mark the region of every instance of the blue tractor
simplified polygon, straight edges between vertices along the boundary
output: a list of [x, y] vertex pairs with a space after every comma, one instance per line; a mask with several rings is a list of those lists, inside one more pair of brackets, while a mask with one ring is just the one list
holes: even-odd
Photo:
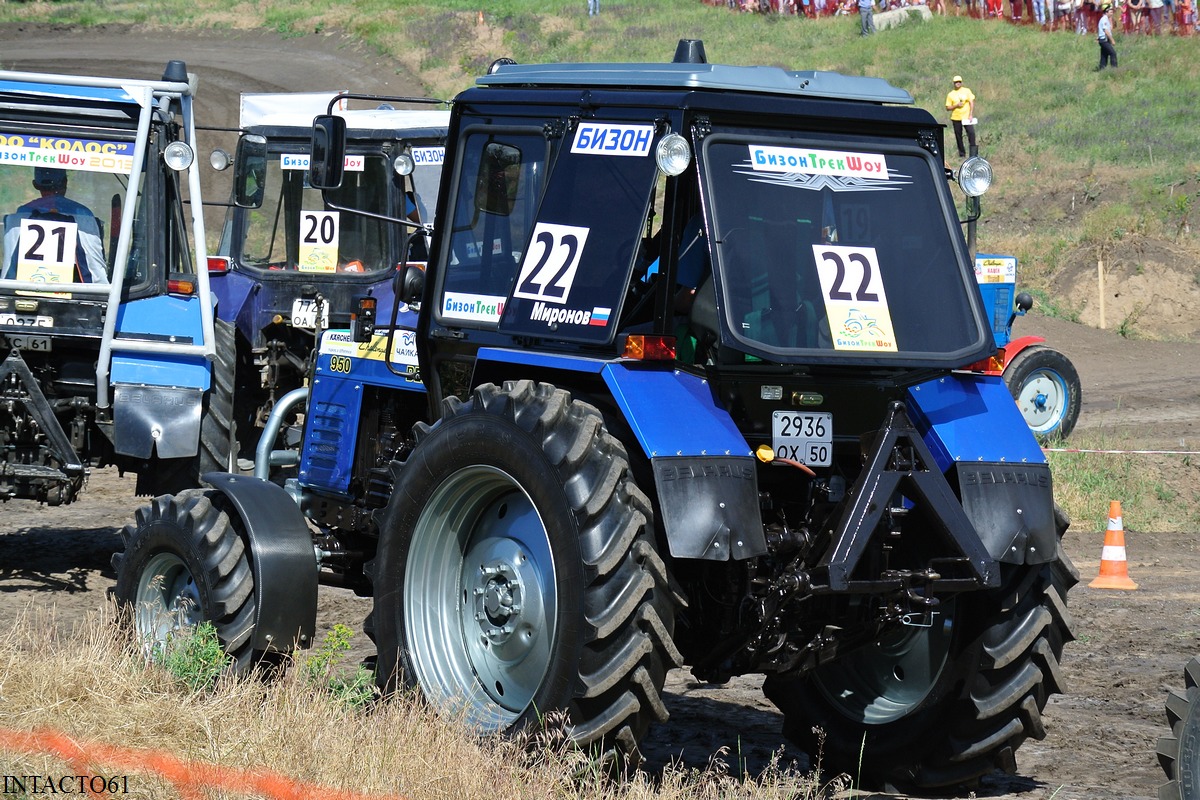
[[[637, 762], [640, 737], [668, 714], [661, 695], [667, 672], [686, 664], [701, 681], [757, 673], [785, 718], [785, 734], [834, 770], [860, 775], [863, 784], [915, 789], [965, 786], [995, 769], [1014, 770], [1017, 747], [1046, 733], [1040, 717], [1049, 695], [1063, 690], [1059, 661], [1073, 626], [1064, 600], [1078, 576], [1059, 545], [1068, 520], [1056, 507], [1046, 459], [1000, 378], [963, 370], [996, 349], [950, 189], [984, 190], [986, 164], [945, 169], [943, 127], [904, 91], [876, 78], [707, 63], [702, 42], [684, 40], [671, 63], [518, 65], [504, 59], [454, 100], [427, 273], [388, 307], [367, 296], [354, 302], [350, 329], [326, 331], [317, 350], [296, 477], [282, 486], [248, 476], [209, 474], [209, 488], [156, 498], [125, 530], [116, 594], [134, 609], [139, 635], [160, 639], [177, 627], [207, 618], [239, 665], [312, 642], [318, 584], [341, 584], [375, 599], [366, 628], [377, 646], [377, 679], [383, 688], [414, 687], [434, 707], [480, 731], [520, 730], [561, 709], [572, 741], [623, 763]], [[312, 184], [332, 191], [343, 181], [343, 121], [326, 115], [314, 123]]]
[[1074, 428], [1080, 412], [1082, 389], [1077, 370], [1065, 354], [1047, 345], [1044, 337], [1030, 335], [1012, 339], [1012, 323], [1032, 308], [1033, 300], [1028, 293], [1016, 293], [1017, 258], [1012, 256], [976, 254], [975, 271], [986, 309], [990, 309], [996, 350], [988, 359], [973, 365], [969, 369], [1003, 378], [1027, 423], [1040, 443], [1048, 443], [1068, 437]]
[[137, 492], [158, 495], [198, 485], [200, 474], [229, 468], [233, 451], [233, 329], [215, 320], [208, 281], [199, 179], [195, 166], [194, 81], [181, 61], [172, 61], [159, 81], [0, 71], [0, 205], [4, 226], [3, 260], [0, 264], [0, 502], [14, 497], [61, 505], [79, 497], [91, 468], [108, 465], [137, 474]]
[[[422, 269], [427, 258], [428, 229], [437, 197], [449, 114], [438, 101], [423, 100], [417, 108], [399, 109], [384, 103], [375, 108], [349, 109], [350, 99], [363, 100], [370, 96], [334, 93], [244, 94], [241, 99], [242, 196], [229, 208], [216, 254], [207, 261], [219, 318], [236, 329], [234, 410], [243, 467], [253, 460], [258, 440], [273, 410], [288, 422], [279, 443], [284, 446], [296, 430], [304, 387], [321, 330], [347, 327], [352, 298], [369, 293], [390, 303], [392, 278], [397, 270]], [[344, 182], [326, 198], [308, 182], [312, 119], [335, 105], [346, 123]], [[399, 260], [410, 236], [415, 236], [406, 263]], [[414, 223], [407, 229], [390, 221], [398, 216]], [[248, 169], [256, 176], [247, 191]]]

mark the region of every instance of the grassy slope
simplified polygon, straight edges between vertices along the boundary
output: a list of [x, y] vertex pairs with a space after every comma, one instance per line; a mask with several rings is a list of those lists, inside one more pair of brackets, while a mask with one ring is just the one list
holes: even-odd
[[[944, 119], [943, 101], [951, 74], [962, 73], [979, 99], [981, 150], [996, 165], [997, 185], [985, 201], [979, 248], [1021, 256], [1023, 285], [1038, 291], [1042, 310], [1071, 317], [1079, 311], [1066, 299], [1049, 297], [1051, 276], [1080, 255], [1137, 236], [1182, 244], [1186, 270], [1200, 279], [1200, 243], [1190, 227], [1180, 234], [1200, 193], [1200, 108], [1190, 101], [1199, 39], [1120, 37], [1121, 69], [1096, 74], [1097, 48], [1092, 37], [947, 16], [885, 32], [866, 41], [858, 37], [856, 18], [809, 20], [735, 13], [694, 0], [605, 0], [602, 15], [589, 20], [583, 0], [356, 0], [331, 7], [323, 0], [186, 0], [83, 2], [0, 3], [0, 21], [153, 23], [166, 18], [195, 27], [266, 27], [290, 36], [342, 29], [403, 62], [426, 83], [431, 95], [449, 97], [469, 84], [496, 57], [509, 56], [521, 61], [656, 61], [669, 59], [679, 38], [702, 38], [711, 61], [837, 71], [883, 77], [913, 93], [916, 103]], [[485, 9], [485, 24], [477, 25], [480, 8]]]
[[[979, 247], [985, 251], [1014, 253], [1022, 258], [1022, 286], [1036, 290], [1041, 311], [1073, 316], [1069, 302], [1049, 294], [1054, 273], [1097, 249], [1153, 239], [1170, 240], [1198, 258], [1183, 265], [1200, 283], [1200, 245], [1193, 230], [1179, 234], [1200, 192], [1200, 107], [1189, 100], [1200, 39], [1123, 37], [1118, 40], [1122, 66], [1118, 71], [1092, 72], [1098, 51], [1092, 37], [947, 16], [860, 39], [856, 18], [810, 20], [735, 13], [694, 0], [605, 0], [600, 17], [588, 19], [584, 0], [353, 0], [330, 6], [323, 0], [160, 0], [153, 4], [131, 0], [0, 3], [0, 21], [158, 24], [167, 18], [183, 26], [211, 28], [269, 28], [290, 36], [344, 30], [404, 63], [434, 96], [449, 97], [471, 83], [494, 58], [506, 55], [526, 63], [554, 61], [660, 61], [669, 59], [679, 38], [703, 38], [710, 61], [878, 75], [911, 92], [917, 104], [941, 118], [950, 74], [962, 73], [979, 99], [981, 150], [996, 166], [997, 184], [985, 200]], [[1161, 509], [1151, 515], [1159, 529], [1195, 529], [1200, 499], [1172, 497], [1170, 468], [1137, 472], [1145, 496]], [[1111, 468], [1089, 476], [1090, 467], [1059, 458], [1055, 465], [1065, 505], [1080, 520], [1091, 515], [1087, 491], [1072, 495], [1071, 485], [1115, 479]]]

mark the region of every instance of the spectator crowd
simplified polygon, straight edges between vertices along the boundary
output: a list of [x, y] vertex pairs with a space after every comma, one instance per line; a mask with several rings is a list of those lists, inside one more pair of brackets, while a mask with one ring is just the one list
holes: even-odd
[[[1115, 27], [1125, 33], [1195, 35], [1196, 0], [869, 0], [875, 9], [885, 11], [926, 4], [932, 13], [987, 19], [1003, 19], [1013, 23], [1038, 25], [1047, 30], [1068, 30], [1081, 34], [1094, 33], [1104, 8], [1111, 5]], [[709, 4], [751, 13], [770, 13], [810, 17], [859, 14], [859, 0], [703, 0]]]

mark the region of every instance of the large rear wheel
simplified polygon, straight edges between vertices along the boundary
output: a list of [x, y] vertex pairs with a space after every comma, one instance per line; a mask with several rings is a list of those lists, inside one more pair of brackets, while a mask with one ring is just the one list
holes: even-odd
[[637, 758], [637, 743], [650, 723], [668, 716], [660, 695], [667, 670], [682, 661], [671, 640], [678, 597], [670, 593], [665, 566], [650, 540], [652, 507], [633, 481], [623, 446], [605, 430], [599, 411], [553, 387], [525, 382], [480, 386], [466, 403], [449, 400], [437, 425], [416, 427], [418, 443], [404, 466], [398, 465], [392, 500], [381, 519], [379, 552], [374, 567], [375, 602], [373, 614], [380, 680], [389, 689], [401, 683], [417, 687], [435, 707], [481, 731], [507, 731], [538, 723], [549, 711], [566, 711], [571, 740], [602, 752]]
[[1169, 693], [1166, 704], [1167, 721], [1171, 729], [1170, 735], [1159, 739], [1157, 750], [1158, 759], [1169, 781], [1161, 786], [1158, 793], [1159, 800], [1200, 800], [1200, 658], [1193, 657], [1187, 664], [1184, 671], [1185, 688], [1183, 692], [1173, 691]]
[[996, 769], [1015, 771], [1015, 750], [1028, 738], [1045, 738], [1040, 715], [1050, 694], [1065, 691], [1059, 665], [1064, 644], [1074, 638], [1064, 596], [1079, 575], [1060, 548], [1060, 556], [1050, 563], [1032, 566], [1004, 565], [1001, 589], [962, 595], [939, 606], [932, 626], [895, 628], [877, 641], [800, 677], [771, 676], [764, 684], [765, 693], [785, 714], [784, 734], [815, 756], [821, 751], [823, 769], [856, 777], [864, 788], [907, 790], [967, 786]]

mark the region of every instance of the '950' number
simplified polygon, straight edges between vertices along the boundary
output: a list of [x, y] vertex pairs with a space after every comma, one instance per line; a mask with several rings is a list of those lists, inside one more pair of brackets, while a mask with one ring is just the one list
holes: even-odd
[[352, 362], [350, 358], [343, 356], [330, 356], [330, 370], [333, 372], [347, 374], [351, 372]]

